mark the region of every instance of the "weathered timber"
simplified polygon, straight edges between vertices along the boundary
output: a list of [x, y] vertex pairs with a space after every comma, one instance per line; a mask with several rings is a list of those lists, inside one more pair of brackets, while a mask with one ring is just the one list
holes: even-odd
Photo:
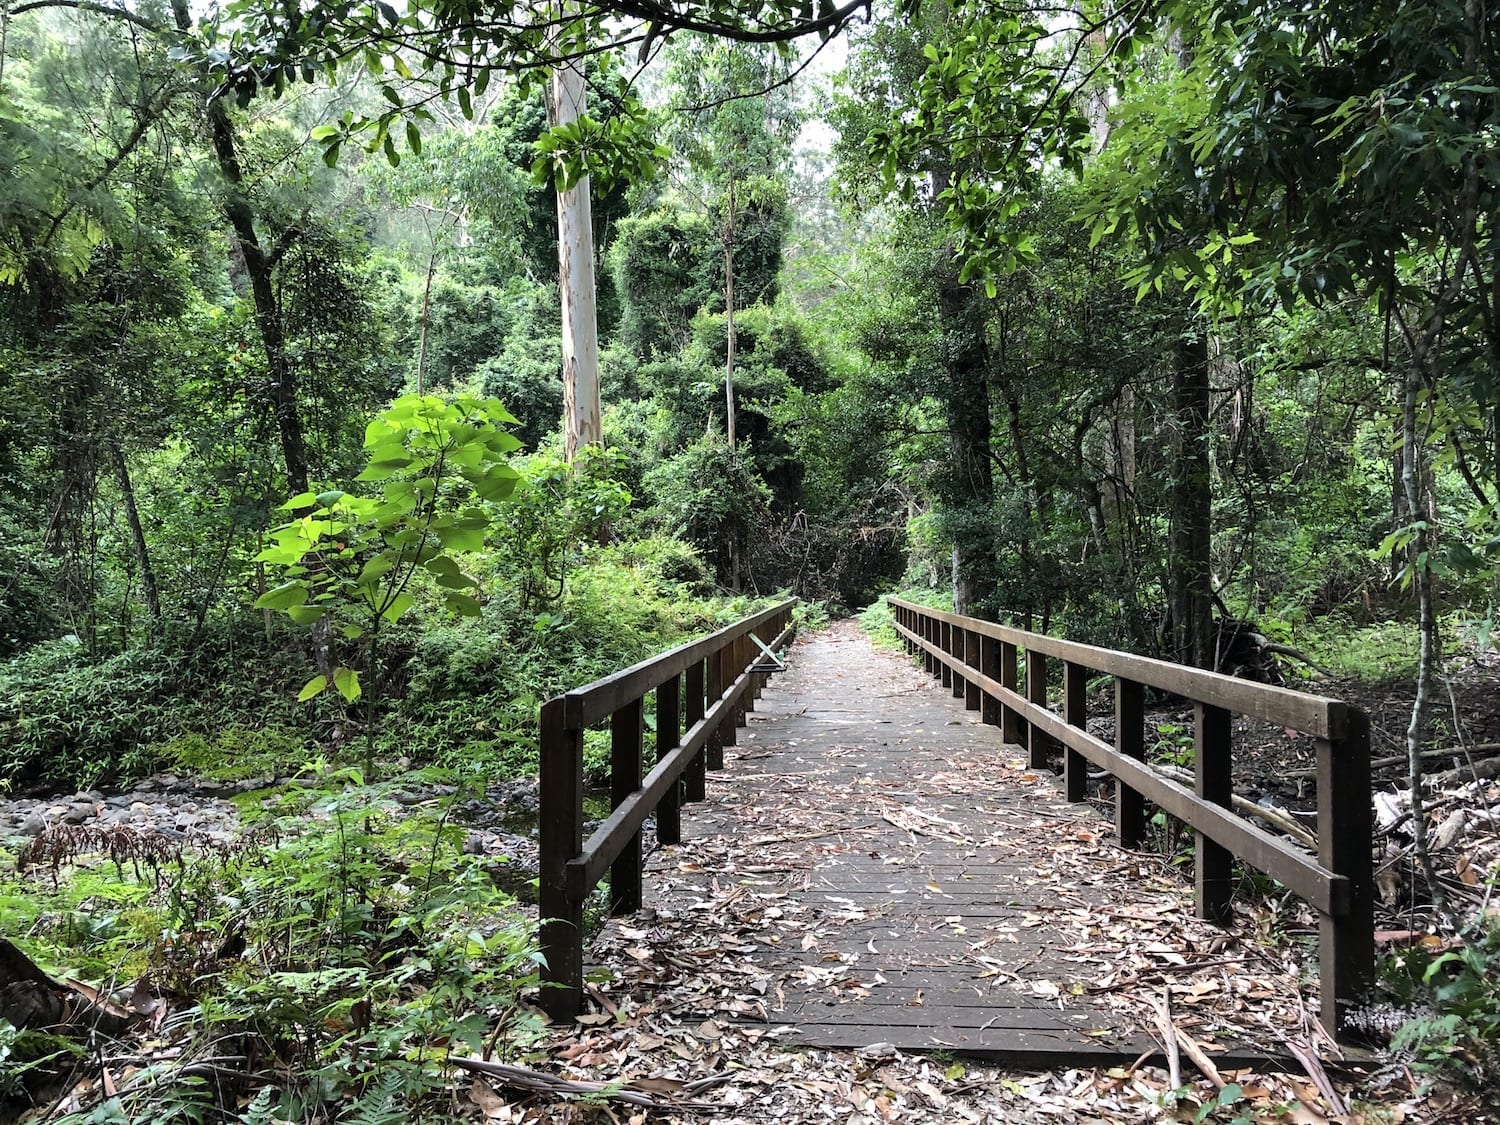
[[[1025, 730], [1032, 767], [1044, 765], [1051, 739], [1063, 745], [1066, 792], [1075, 800], [1083, 795], [1083, 759], [1104, 769], [1115, 777], [1117, 826], [1122, 842], [1135, 845], [1144, 837], [1145, 799], [1197, 830], [1195, 878], [1199, 914], [1221, 922], [1229, 919], [1233, 864], [1236, 858], [1285, 884], [1320, 912], [1320, 972], [1324, 1023], [1337, 1035], [1344, 1012], [1367, 991], [1373, 979], [1373, 925], [1368, 728], [1364, 714], [1340, 701], [1038, 635], [889, 598], [897, 612], [898, 631], [952, 678], [963, 678], [1000, 706], [1002, 718]], [[1319, 739], [1319, 852], [1316, 857], [1240, 817], [1233, 809], [1231, 721], [1234, 712], [1283, 725]], [[1156, 776], [1144, 763], [1143, 688], [1148, 686], [1189, 698], [1195, 706], [1195, 793]], [[933, 621], [947, 629], [978, 633], [1002, 644], [999, 678], [987, 667], [972, 668], [952, 655], [920, 644]], [[1084, 730], [1086, 677], [1090, 669], [1116, 678], [1116, 746], [1110, 747]], [[1044, 676], [1048, 655], [1065, 661], [1063, 716], [1048, 709]], [[1005, 668], [1006, 646], [1023, 647], [1028, 657], [1024, 697]]]

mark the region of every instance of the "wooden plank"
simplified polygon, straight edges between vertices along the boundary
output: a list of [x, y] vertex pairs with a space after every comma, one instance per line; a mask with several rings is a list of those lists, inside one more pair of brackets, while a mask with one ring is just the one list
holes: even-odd
[[582, 1004], [583, 899], [569, 894], [566, 864], [581, 851], [583, 818], [583, 730], [567, 728], [564, 703], [556, 698], [542, 705], [539, 728], [539, 886], [540, 948], [544, 958], [539, 1003], [552, 1020], [567, 1021], [575, 1018]]
[[1322, 738], [1341, 738], [1347, 707], [1343, 702], [1163, 661], [1053, 638], [922, 606], [888, 595], [889, 603], [910, 606], [939, 623], [971, 628], [1000, 640], [1059, 659], [1075, 661], [1104, 674], [1129, 679], [1162, 690]]
[[[727, 664], [724, 653], [721, 649], [707, 655], [708, 680], [707, 687], [708, 703], [710, 707], [716, 706], [726, 689], [728, 682], [725, 674]], [[719, 770], [723, 768], [726, 725], [732, 734], [732, 724], [722, 724], [712, 732], [706, 748], [705, 763], [708, 770]]]
[[[1198, 702], [1195, 706], [1195, 785], [1197, 798], [1228, 809], [1232, 798], [1232, 729], [1229, 711]], [[1195, 895], [1198, 916], [1223, 924], [1232, 918], [1231, 904], [1233, 889], [1233, 852], [1204, 832], [1197, 832], [1195, 839]]]

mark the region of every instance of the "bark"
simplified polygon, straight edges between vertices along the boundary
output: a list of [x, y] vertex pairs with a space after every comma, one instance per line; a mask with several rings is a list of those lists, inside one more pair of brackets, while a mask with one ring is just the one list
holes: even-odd
[[[583, 446], [602, 444], [590, 179], [585, 175], [571, 189], [558, 191], [559, 253], [559, 281], [561, 290], [565, 457], [571, 462]], [[551, 115], [554, 126], [576, 121], [586, 110], [586, 95], [581, 61], [566, 62], [553, 72]]]
[[736, 418], [734, 384], [734, 374], [737, 346], [734, 281], [733, 254], [735, 243], [735, 185], [731, 177], [728, 187], [728, 206], [722, 236], [724, 263], [726, 327], [726, 365], [725, 369], [726, 425], [727, 444], [731, 450], [736, 447]]
[[1209, 669], [1214, 663], [1211, 584], [1211, 516], [1212, 494], [1209, 459], [1210, 386], [1207, 337], [1193, 325], [1181, 337], [1174, 360], [1174, 424], [1176, 471], [1173, 487], [1173, 513], [1169, 579], [1172, 657], [1178, 662]]
[[150, 557], [127, 464], [119, 444], [112, 438], [107, 438], [107, 449], [111, 464], [121, 495], [122, 504], [141, 577], [143, 592], [152, 620], [159, 623], [163, 617], [157, 578]]

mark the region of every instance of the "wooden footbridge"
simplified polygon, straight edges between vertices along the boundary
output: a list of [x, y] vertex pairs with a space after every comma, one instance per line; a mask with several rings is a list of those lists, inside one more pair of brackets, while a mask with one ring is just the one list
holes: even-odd
[[[1334, 1033], [1373, 977], [1369, 751], [1365, 716], [1340, 702], [1024, 632], [891, 598], [903, 643], [920, 664], [875, 652], [853, 631], [822, 633], [792, 648], [791, 602], [776, 606], [707, 637], [546, 703], [541, 715], [541, 916], [545, 966], [542, 1004], [555, 1019], [572, 1019], [584, 1006], [584, 902], [608, 872], [610, 911], [626, 917], [649, 905], [654, 920], [675, 918], [735, 947], [755, 975], [751, 1000], [730, 1010], [814, 1046], [950, 1050], [998, 1057], [1017, 1065], [1132, 1060], [1153, 1051], [1156, 1031], [1171, 1028], [1169, 980], [1154, 1024], [1118, 997], [1146, 980], [1147, 953], [1187, 965], [1178, 951], [1205, 951], [1235, 1005], [1296, 1005], [1296, 979], [1279, 990], [1252, 983], [1253, 938], [1233, 933], [1232, 896], [1242, 870], [1266, 874], [1317, 913], [1318, 1015]], [[1316, 739], [1318, 852], [1311, 853], [1232, 809], [1232, 737], [1236, 715], [1268, 722]], [[1196, 783], [1189, 789], [1146, 764], [1145, 693], [1149, 688], [1191, 701]], [[1154, 810], [1193, 829], [1194, 918], [1183, 911], [1177, 874], [1140, 851]], [[584, 840], [582, 754], [586, 729], [609, 726], [614, 812]], [[642, 829], [652, 816], [661, 850], [643, 863]], [[659, 968], [666, 978], [692, 976], [695, 965], [678, 959]], [[1090, 721], [1087, 702], [1109, 690], [1113, 705]], [[709, 857], [679, 858], [702, 841], [715, 842]], [[630, 949], [631, 958], [650, 959], [649, 944]], [[1099, 814], [1102, 797], [1113, 803], [1113, 821]], [[647, 738], [648, 699], [656, 735]]]

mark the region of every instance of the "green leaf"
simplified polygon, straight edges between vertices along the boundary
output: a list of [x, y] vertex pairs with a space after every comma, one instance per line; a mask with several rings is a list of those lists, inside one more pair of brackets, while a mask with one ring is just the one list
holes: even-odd
[[351, 703], [358, 699], [362, 693], [358, 671], [344, 667], [339, 667], [334, 670], [333, 679], [334, 685], [346, 701]]
[[445, 594], [447, 606], [462, 616], [471, 617], [479, 617], [482, 612], [482, 608], [478, 600], [470, 596], [454, 591], [450, 591]]
[[317, 494], [307, 490], [292, 497], [279, 506], [279, 510], [295, 510], [312, 507], [317, 501]]
[[414, 155], [420, 155], [422, 150], [422, 143], [421, 134], [415, 122], [409, 120], [406, 124], [406, 138], [408, 146]]
[[330, 607], [322, 605], [304, 605], [289, 608], [286, 612], [293, 622], [300, 625], [311, 625], [326, 616]]
[[293, 580], [284, 583], [262, 594], [254, 603], [255, 608], [286, 611], [306, 603], [309, 591], [301, 581]]
[[394, 622], [406, 612], [414, 602], [413, 596], [408, 591], [401, 591], [388, 604], [381, 614], [382, 618], [388, 621]]
[[484, 529], [456, 525], [435, 530], [435, 534], [446, 550], [468, 553], [481, 551], [484, 547]]
[[320, 674], [311, 679], [301, 690], [297, 697], [297, 702], [304, 702], [311, 699], [325, 690], [329, 684], [326, 676]]

